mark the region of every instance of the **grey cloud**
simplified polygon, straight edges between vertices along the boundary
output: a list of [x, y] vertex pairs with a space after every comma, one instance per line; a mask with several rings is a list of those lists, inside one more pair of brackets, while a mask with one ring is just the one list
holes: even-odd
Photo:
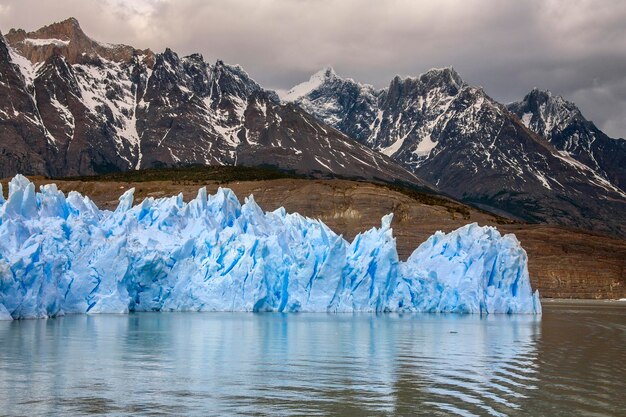
[[31, 29], [72, 16], [78, 18], [85, 31], [96, 39], [108, 42], [125, 43], [161, 51], [168, 46], [182, 54], [201, 52], [207, 60], [223, 59], [228, 62], [241, 64], [255, 79], [268, 88], [285, 89], [308, 78], [311, 73], [326, 65], [333, 65], [339, 74], [383, 88], [395, 74], [416, 75], [433, 67], [454, 66], [467, 82], [483, 86], [492, 97], [505, 102], [519, 99], [533, 87], [548, 89], [578, 104], [583, 112], [613, 137], [626, 137], [626, 27], [626, 1], [601, 1], [533, 0], [521, 2], [505, 2], [497, 0], [470, 0], [462, 2], [449, 0], [414, 1], [406, 0], [151, 0], [61, 0], [52, 2], [41, 0], [0, 0], [0, 28], [4, 31], [12, 27]]

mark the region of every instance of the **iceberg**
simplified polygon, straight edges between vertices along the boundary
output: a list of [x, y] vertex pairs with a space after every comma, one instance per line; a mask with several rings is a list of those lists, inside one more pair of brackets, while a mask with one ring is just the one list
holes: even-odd
[[513, 234], [503, 236], [494, 228], [469, 224], [448, 234], [437, 232], [415, 250], [405, 262], [399, 260], [391, 227], [392, 214], [383, 217], [381, 226], [360, 234], [350, 243], [322, 222], [280, 209], [265, 213], [250, 195], [242, 205], [231, 190], [221, 187], [215, 195], [208, 195], [205, 187], [199, 190], [196, 198], [186, 203], [181, 194], [170, 198], [147, 198], [133, 207], [134, 189], [124, 192], [115, 211], [100, 210], [89, 198], [72, 191], [66, 197], [54, 184], [44, 185], [36, 193], [35, 184], [18, 174], [9, 182], [8, 199], [4, 199], [0, 187], [0, 319], [44, 318], [77, 313], [125, 313], [139, 311], [407, 312], [468, 313], [541, 313], [539, 294], [531, 290], [526, 254]]

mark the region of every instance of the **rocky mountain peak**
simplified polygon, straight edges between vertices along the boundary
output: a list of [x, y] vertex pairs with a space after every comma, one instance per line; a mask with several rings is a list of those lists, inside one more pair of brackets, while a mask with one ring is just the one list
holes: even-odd
[[561, 96], [553, 94], [550, 90], [542, 90], [536, 87], [524, 97], [523, 101], [527, 103], [528, 105], [537, 107], [544, 106], [549, 109], [558, 110], [564, 109], [571, 112], [579, 112], [579, 110], [575, 104], [566, 100]]
[[[162, 72], [170, 73], [174, 76], [179, 78], [183, 76], [182, 71], [181, 64], [181, 60], [177, 53], [170, 49], [171, 48], [166, 48], [164, 52], [155, 56], [155, 61], [154, 68], [155, 72], [157, 69]], [[177, 80], [172, 80], [175, 82]]]
[[466, 85], [458, 73], [451, 67], [432, 69], [416, 77], [409, 77], [403, 78], [397, 75], [393, 78], [387, 90], [388, 94], [387, 99], [393, 102], [416, 99], [421, 96], [426, 96], [436, 94], [451, 97], [457, 95], [462, 88]]
[[169, 61], [174, 61], [178, 62], [179, 59], [178, 54], [168, 47], [168, 49], [167, 47], [162, 55], [164, 58], [165, 59]]
[[34, 38], [39, 39], [53, 38], [78, 42], [83, 42], [89, 39], [89, 38], [83, 31], [77, 19], [73, 17], [68, 18], [68, 19], [45, 26], [34, 32]]
[[217, 60], [215, 64], [210, 67], [210, 77], [212, 81], [212, 97], [231, 96], [229, 97], [245, 101], [252, 94], [263, 90], [272, 102], [277, 103], [280, 101], [276, 93], [272, 90], [265, 90], [255, 81], [251, 77], [241, 66], [228, 64], [221, 60]]
[[437, 68], [431, 69], [425, 73], [420, 75], [419, 78], [421, 82], [427, 84], [431, 85], [435, 84], [444, 85], [448, 85], [454, 87], [459, 88], [464, 85], [464, 81], [459, 74], [454, 68], [450, 66], [450, 67], [441, 68]]
[[193, 53], [185, 57], [186, 60], [188, 60], [196, 62], [205, 62], [202, 54], [198, 53]]
[[593, 122], [586, 119], [576, 105], [560, 96], [545, 90], [535, 88], [520, 101], [512, 103], [507, 106], [508, 110], [517, 116], [527, 128], [544, 137], [561, 152], [565, 153], [588, 167], [597, 177], [605, 180], [622, 190], [626, 190], [626, 141], [610, 138], [596, 127]]
[[311, 76], [308, 81], [312, 86], [316, 84], [320, 85], [326, 82], [334, 80], [340, 78], [335, 71], [333, 67], [328, 66], [321, 69], [312, 75]]
[[320, 78], [325, 80], [332, 79], [337, 77], [337, 75], [333, 67], [329, 66], [327, 66], [319, 71], [311, 77], [318, 78]]
[[281, 96], [281, 99], [286, 102], [292, 102], [297, 101], [301, 98], [311, 93], [327, 83], [340, 79], [332, 67], [328, 66], [318, 71], [311, 76], [308, 81], [306, 81], [297, 85]]
[[77, 19], [73, 17], [71, 17], [65, 20], [47, 25], [33, 32], [27, 32], [22, 29], [18, 29], [14, 28], [10, 29], [6, 36], [12, 42], [16, 42], [23, 41], [27, 39], [54, 39], [63, 41], [78, 40], [88, 38], [86, 34], [83, 32]]
[[537, 87], [535, 87], [525, 96], [524, 100], [547, 101], [554, 97], [551, 91], [549, 90], [542, 90]]
[[148, 66], [152, 67], [154, 60], [154, 53], [148, 49], [139, 50], [127, 45], [117, 45], [97, 42], [90, 38], [82, 29], [77, 19], [71, 17], [60, 22], [56, 22], [31, 32], [27, 32], [22, 29], [11, 29], [5, 36], [10, 46], [33, 63], [45, 62], [50, 56], [56, 53], [61, 53], [72, 64], [90, 62], [99, 57], [103, 59], [115, 62], [131, 62], [135, 56], [141, 56]]
[[240, 66], [227, 64], [221, 60], [217, 60], [215, 64], [211, 68], [211, 76], [215, 84], [219, 87], [220, 91], [228, 91], [232, 93], [241, 93], [242, 97], [247, 97], [254, 91], [258, 91], [261, 87], [256, 82], [251, 79], [247, 73]]
[[562, 131], [575, 122], [583, 122], [585, 120], [577, 106], [558, 95], [554, 95], [551, 91], [535, 88], [525, 96], [522, 101], [509, 104], [508, 109], [517, 115], [525, 126], [539, 134], [548, 137], [558, 131]]
[[[33, 50], [48, 49], [49, 45], [59, 48], [66, 47], [71, 43], [78, 45], [85, 45], [93, 42], [82, 30], [77, 19], [71, 17], [63, 21], [53, 23], [31, 32], [27, 32], [22, 29], [11, 29], [6, 36], [10, 44], [24, 44], [21, 49], [26, 49], [27, 45]], [[39, 56], [35, 57], [31, 52], [32, 58], [37, 58], [35, 62], [40, 62]]]

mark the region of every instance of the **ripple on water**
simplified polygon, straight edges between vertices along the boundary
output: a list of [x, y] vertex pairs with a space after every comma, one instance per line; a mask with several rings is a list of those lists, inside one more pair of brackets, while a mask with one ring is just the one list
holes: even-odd
[[602, 305], [547, 305], [541, 319], [532, 316], [370, 315], [181, 313], [135, 314], [128, 316], [76, 316], [51, 320], [0, 323], [0, 414], [15, 415], [129, 415], [262, 415], [459, 415], [464, 416], [581, 415], [618, 415], [625, 407], [626, 303], [619, 308]]

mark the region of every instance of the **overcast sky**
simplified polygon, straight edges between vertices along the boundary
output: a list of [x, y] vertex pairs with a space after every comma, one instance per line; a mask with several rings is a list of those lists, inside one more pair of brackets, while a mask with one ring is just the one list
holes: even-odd
[[503, 1], [499, 0], [385, 0], [0, 0], [0, 30], [4, 33], [14, 26], [30, 30], [74, 15], [88, 35], [99, 41], [127, 44], [160, 52], [169, 47], [182, 55], [200, 51], [208, 62], [218, 59], [242, 65], [251, 76], [266, 88], [286, 89], [306, 79], [320, 68], [331, 64], [340, 75], [384, 88], [394, 75], [417, 75], [433, 67], [454, 66], [466, 82], [484, 87], [488, 94], [504, 103], [517, 100], [534, 87], [550, 90], [578, 104], [584, 114], [612, 137], [626, 137], [626, 1], [564, 0]]

